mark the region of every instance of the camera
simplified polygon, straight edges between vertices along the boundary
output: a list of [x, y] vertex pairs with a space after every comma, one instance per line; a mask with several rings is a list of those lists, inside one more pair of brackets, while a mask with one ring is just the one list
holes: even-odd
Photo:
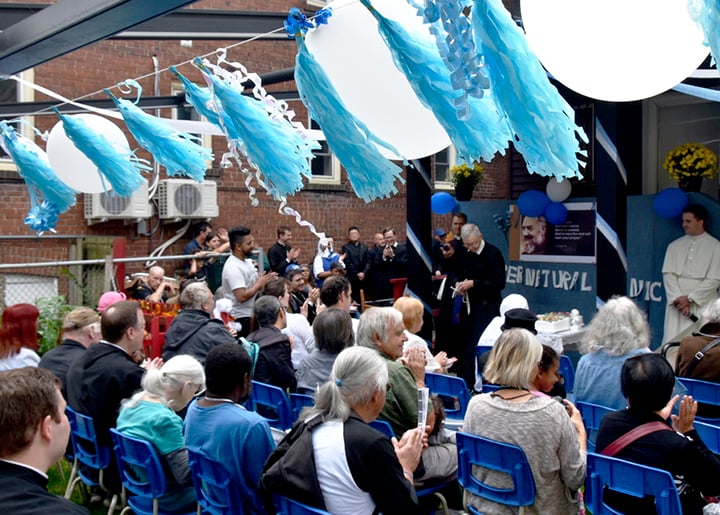
[[442, 250], [446, 251], [447, 252], [451, 250], [451, 246], [448, 244], [446, 243], [441, 246]]

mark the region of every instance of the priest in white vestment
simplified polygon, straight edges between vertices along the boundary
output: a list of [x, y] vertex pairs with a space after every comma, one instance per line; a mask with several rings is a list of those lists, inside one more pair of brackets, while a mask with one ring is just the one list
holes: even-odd
[[[662, 271], [667, 304], [664, 323], [663, 342], [676, 341], [700, 327], [703, 309], [718, 297], [718, 288], [720, 284], [720, 242], [704, 230], [707, 217], [707, 211], [704, 206], [693, 204], [684, 209], [682, 217], [682, 225], [686, 235], [671, 242], [666, 251]], [[694, 322], [690, 316], [696, 316], [699, 320]]]

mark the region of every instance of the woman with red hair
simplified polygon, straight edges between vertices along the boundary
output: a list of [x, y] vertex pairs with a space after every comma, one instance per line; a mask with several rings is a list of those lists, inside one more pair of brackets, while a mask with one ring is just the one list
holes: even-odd
[[0, 329], [0, 371], [29, 366], [37, 366], [40, 360], [36, 352], [39, 348], [38, 327], [39, 310], [32, 304], [21, 303], [6, 307], [2, 314]]

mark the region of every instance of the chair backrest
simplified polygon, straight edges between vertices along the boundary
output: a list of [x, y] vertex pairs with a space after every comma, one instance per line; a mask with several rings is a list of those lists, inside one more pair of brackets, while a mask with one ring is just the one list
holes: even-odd
[[88, 467], [98, 470], [104, 469], [109, 466], [111, 459], [111, 451], [109, 447], [99, 445], [96, 434], [93, 419], [74, 410], [67, 405], [66, 412], [70, 425], [71, 433], [71, 440], [73, 451], [78, 461]]
[[289, 395], [293, 422], [297, 420], [302, 409], [306, 407], [310, 407], [314, 406], [314, 397], [311, 395], [296, 393], [292, 393]]
[[238, 485], [224, 466], [220, 463], [212, 459], [198, 449], [188, 448], [189, 461], [196, 495], [198, 502], [203, 512], [212, 515], [243, 515], [245, 511], [243, 504], [241, 492], [242, 487]]
[[696, 420], [693, 424], [703, 443], [715, 454], [720, 455], [720, 426], [702, 422]]
[[[445, 407], [445, 411], [448, 418], [459, 419], [464, 418], [470, 399], [469, 391], [465, 382], [462, 378], [443, 374], [429, 373], [425, 373], [425, 382], [431, 393], [440, 396]], [[447, 400], [451, 401], [451, 405], [456, 407], [449, 407]]]
[[612, 457], [591, 453], [587, 453], [587, 470], [585, 496], [585, 502], [591, 512], [595, 515], [611, 513], [618, 513], [603, 503], [603, 491], [606, 486], [611, 490], [640, 498], [649, 495], [654, 497], [656, 510], [659, 515], [681, 515], [682, 511], [679, 496], [672, 475], [667, 471], [646, 466]]
[[317, 508], [311, 507], [301, 503], [285, 497], [277, 495], [273, 495], [273, 497], [277, 515], [332, 515], [328, 512]]
[[559, 362], [559, 371], [562, 375], [564, 379], [564, 384], [566, 392], [569, 393], [574, 391], [575, 372], [575, 368], [570, 358], [566, 355], [561, 355]]
[[167, 483], [160, 459], [153, 445], [144, 440], [129, 436], [111, 428], [110, 432], [114, 445], [114, 450], [117, 460], [120, 477], [124, 487], [129, 491], [141, 497], [148, 499], [157, 499], [163, 495], [167, 488]]
[[[458, 480], [463, 488], [473, 494], [500, 504], [515, 506], [523, 506], [533, 504], [535, 497], [535, 487], [533, 475], [526, 457], [522, 449], [517, 446], [474, 435], [459, 432], [456, 434], [457, 440], [458, 462]], [[476, 465], [497, 471], [504, 472], [510, 475], [514, 486], [510, 488], [499, 488], [483, 483], [472, 474], [472, 465]]]
[[582, 418], [588, 433], [588, 452], [595, 452], [595, 437], [599, 429], [602, 418], [607, 414], [613, 412], [614, 410], [608, 407], [581, 401], [577, 401], [575, 404], [582, 415]]
[[[270, 426], [284, 431], [290, 428], [293, 422], [290, 400], [284, 391], [278, 387], [256, 381], [252, 381], [252, 391], [249, 400], [250, 409], [257, 412], [267, 419], [267, 421]], [[258, 410], [259, 405], [266, 409]]]
[[369, 423], [370, 426], [379, 431], [390, 438], [396, 437], [395, 436], [394, 432], [390, 423], [384, 420], [379, 419], [375, 419]]
[[678, 377], [677, 379], [688, 389], [688, 395], [692, 396], [694, 400], [703, 403], [716, 405], [720, 405], [720, 383], [715, 383], [701, 380]]
[[482, 388], [482, 393], [491, 393], [497, 391], [500, 387], [499, 385], [491, 384], [487, 383], [483, 383]]

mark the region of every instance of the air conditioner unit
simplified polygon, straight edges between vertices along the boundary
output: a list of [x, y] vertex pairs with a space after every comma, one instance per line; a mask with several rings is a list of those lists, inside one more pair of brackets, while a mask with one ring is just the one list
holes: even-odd
[[218, 216], [217, 193], [217, 184], [212, 181], [206, 181], [199, 183], [192, 180], [180, 179], [166, 179], [161, 181], [158, 188], [159, 218], [164, 219], [213, 218]]
[[326, 7], [328, 3], [328, 0], [307, 0], [307, 3], [308, 7]]
[[122, 219], [126, 220], [133, 219], [145, 219], [152, 216], [152, 209], [148, 199], [148, 184], [144, 180], [142, 184], [130, 197], [122, 197], [113, 191], [98, 193], [90, 193], [84, 195], [84, 216], [91, 224], [109, 220], [113, 220]]

